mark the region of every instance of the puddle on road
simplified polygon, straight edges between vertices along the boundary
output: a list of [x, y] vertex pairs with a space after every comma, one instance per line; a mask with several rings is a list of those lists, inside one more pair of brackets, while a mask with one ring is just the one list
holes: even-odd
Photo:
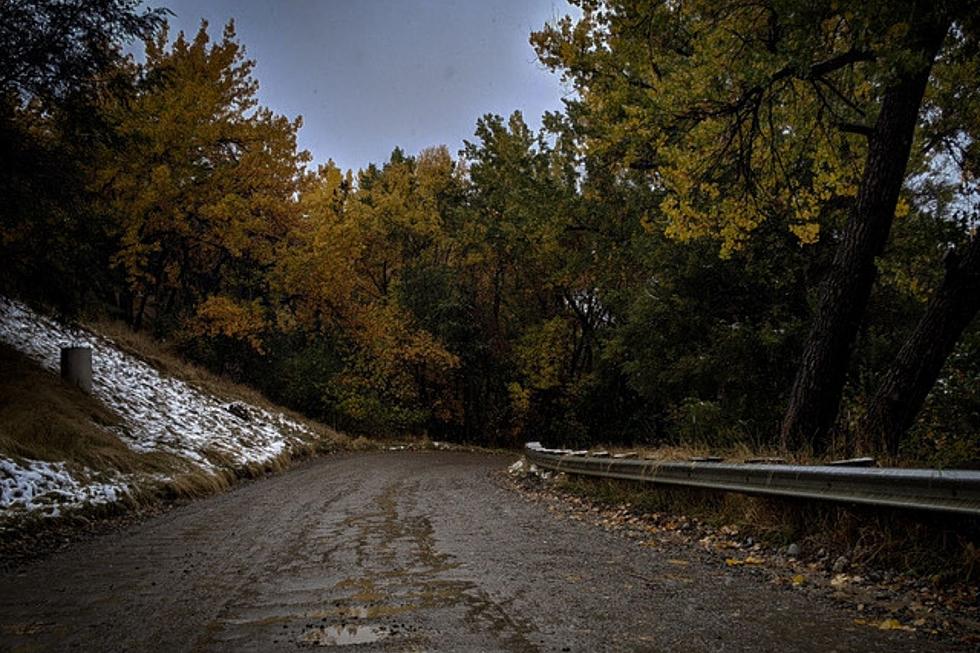
[[302, 643], [317, 646], [341, 646], [372, 643], [385, 638], [389, 635], [389, 630], [383, 627], [360, 625], [333, 625], [313, 628], [306, 631], [300, 639]]

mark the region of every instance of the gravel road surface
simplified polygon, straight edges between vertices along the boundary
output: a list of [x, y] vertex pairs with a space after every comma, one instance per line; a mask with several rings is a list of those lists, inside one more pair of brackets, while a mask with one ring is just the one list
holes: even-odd
[[286, 473], [184, 506], [140, 524], [77, 545], [44, 560], [0, 575], [0, 651], [279, 651], [338, 646], [350, 651], [793, 651], [942, 651], [950, 648], [900, 632], [885, 632], [853, 624], [852, 614], [794, 591], [778, 589], [719, 565], [691, 560], [683, 566], [660, 552], [580, 522], [562, 518], [504, 486], [498, 474], [513, 458], [449, 452], [350, 454], [310, 461]]

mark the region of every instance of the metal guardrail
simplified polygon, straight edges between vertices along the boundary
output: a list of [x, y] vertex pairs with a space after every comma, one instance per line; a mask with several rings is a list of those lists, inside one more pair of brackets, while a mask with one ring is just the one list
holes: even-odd
[[529, 461], [544, 469], [572, 474], [763, 495], [812, 499], [957, 513], [980, 516], [980, 472], [974, 471], [891, 468], [863, 468], [777, 464], [743, 464], [712, 462], [671, 462], [642, 459], [624, 459], [588, 456], [588, 452], [548, 449], [535, 442], [527, 444], [526, 455]]

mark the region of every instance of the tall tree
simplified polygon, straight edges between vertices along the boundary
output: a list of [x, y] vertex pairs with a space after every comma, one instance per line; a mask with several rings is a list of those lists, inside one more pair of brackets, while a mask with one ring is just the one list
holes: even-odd
[[487, 405], [502, 404], [508, 408], [504, 423], [489, 430], [510, 430], [504, 437], [517, 437], [526, 428], [549, 440], [554, 433], [579, 429], [573, 416], [574, 384], [590, 371], [595, 342], [594, 329], [605, 313], [595, 296], [596, 289], [582, 273], [581, 258], [591, 256], [581, 237], [584, 232], [572, 231], [582, 214], [575, 187], [579, 179], [573, 148], [551, 119], [537, 136], [517, 111], [507, 119], [489, 114], [478, 121], [475, 141], [464, 148], [472, 185], [470, 229], [461, 236], [468, 252], [464, 269], [467, 291], [488, 355], [472, 361], [471, 374], [482, 383], [481, 396], [466, 405], [476, 421], [488, 421]]
[[961, 235], [957, 244], [945, 243], [944, 276], [929, 300], [924, 313], [884, 374], [859, 423], [860, 434], [868, 442], [893, 454], [897, 453], [902, 437], [913, 421], [958, 341], [980, 310], [980, 237], [977, 232], [977, 172], [980, 168], [980, 88], [976, 81], [980, 68], [980, 15], [963, 15], [953, 28], [954, 36], [935, 65], [925, 101], [926, 118], [920, 132], [929, 169], [914, 185], [929, 187], [931, 196], [938, 192], [946, 196], [944, 202], [934, 198], [923, 208], [937, 215], [948, 225], [960, 224]]
[[862, 434], [885, 451], [897, 455], [901, 437], [912, 424], [948, 357], [961, 335], [980, 309], [980, 235], [975, 234], [963, 247], [949, 251], [946, 260], [946, 275], [927, 306], [926, 311], [884, 375], [861, 423]]
[[932, 67], [953, 18], [946, 8], [931, 2], [919, 2], [910, 8], [902, 41], [903, 53], [910, 61], [885, 81], [876, 119], [868, 137], [868, 148], [856, 203], [850, 212], [830, 273], [824, 282], [820, 302], [801, 360], [782, 427], [783, 445], [790, 448], [808, 446], [821, 452], [827, 447], [829, 434], [836, 420], [851, 351], [876, 275], [875, 258], [882, 253], [888, 238], [906, 171], [922, 102]]
[[141, 9], [137, 0], [6, 0], [0, 4], [0, 160], [0, 195], [5, 203], [0, 219], [0, 284], [3, 290], [53, 304], [62, 314], [73, 315], [86, 300], [106, 289], [100, 287], [104, 275], [105, 243], [100, 237], [101, 221], [89, 211], [83, 163], [98, 142], [105, 139], [109, 131], [93, 117], [92, 101], [123, 57], [121, 45], [133, 39], [149, 37], [161, 26], [164, 10]]
[[256, 343], [269, 305], [268, 276], [299, 213], [295, 199], [308, 153], [296, 149], [296, 134], [302, 119], [291, 120], [257, 104], [257, 82], [252, 76], [253, 62], [247, 59], [230, 22], [219, 40], [211, 42], [205, 22], [191, 40], [180, 33], [171, 45], [166, 29], [146, 43], [146, 64], [129, 66], [136, 92], [122, 97], [107, 95], [102, 111], [117, 131], [117, 140], [103, 150], [93, 183], [114, 221], [112, 235], [118, 244], [113, 264], [124, 274], [129, 319], [137, 329], [150, 313], [160, 322], [193, 320], [205, 333], [246, 334]]
[[167, 11], [162, 9], [141, 8], [140, 0], [5, 0], [0, 6], [0, 86], [5, 94], [12, 93], [22, 100], [29, 98], [63, 99], [95, 84], [97, 76], [116, 65], [122, 58], [121, 45], [131, 39], [150, 39], [162, 24]]
[[[569, 114], [584, 125], [593, 152], [618, 158], [624, 166], [649, 170], [651, 183], [666, 193], [660, 208], [669, 219], [667, 233], [677, 238], [710, 237], [718, 239], [723, 256], [742, 246], [763, 221], [782, 218], [803, 243], [814, 242], [822, 233], [837, 242], [837, 256], [822, 286], [821, 297], [799, 366], [782, 429], [784, 446], [824, 449], [836, 417], [853, 344], [875, 279], [875, 258], [883, 251], [894, 215], [907, 209], [900, 200], [916, 126], [923, 120], [922, 101], [932, 68], [952, 24], [974, 20], [975, 7], [966, 4], [924, 2], [734, 2], [648, 3], [625, 0], [604, 3], [584, 2], [581, 20], [565, 19], [531, 36], [542, 60], [574, 82], [581, 99], [570, 103]], [[962, 30], [954, 30], [952, 42], [962, 41]]]
[[301, 217], [288, 235], [289, 245], [278, 262], [275, 284], [297, 326], [312, 337], [336, 342], [343, 368], [334, 376], [332, 404], [357, 427], [375, 432], [438, 431], [458, 421], [459, 411], [454, 396], [453, 377], [459, 358], [447, 349], [439, 327], [420, 307], [428, 303], [420, 296], [423, 286], [419, 281], [424, 272], [448, 265], [454, 258], [454, 246], [445, 228], [446, 203], [462, 180], [445, 147], [429, 149], [412, 158], [396, 148], [389, 161], [380, 168], [372, 165], [359, 173], [357, 185], [330, 163], [306, 180], [300, 201]]

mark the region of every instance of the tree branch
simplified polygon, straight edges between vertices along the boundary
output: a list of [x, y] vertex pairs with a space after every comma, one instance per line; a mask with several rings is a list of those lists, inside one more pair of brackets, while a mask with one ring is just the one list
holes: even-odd
[[866, 125], [856, 123], [838, 122], [834, 126], [843, 132], [857, 134], [865, 137], [869, 137], [873, 134], [873, 129]]

